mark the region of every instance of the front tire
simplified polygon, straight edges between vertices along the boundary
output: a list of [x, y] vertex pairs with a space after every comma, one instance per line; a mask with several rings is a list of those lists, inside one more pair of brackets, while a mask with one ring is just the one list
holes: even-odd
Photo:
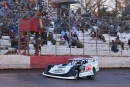
[[93, 69], [93, 75], [87, 76], [88, 79], [95, 79], [95, 77], [96, 71], [94, 67]]
[[79, 75], [79, 74], [78, 70], [75, 70], [74, 73], [74, 79], [78, 79]]
[[47, 74], [48, 72], [54, 65], [48, 65], [44, 72], [45, 73]]

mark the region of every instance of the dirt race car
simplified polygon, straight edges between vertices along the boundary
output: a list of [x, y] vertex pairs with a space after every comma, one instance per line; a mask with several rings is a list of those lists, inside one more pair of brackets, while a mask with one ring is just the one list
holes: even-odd
[[89, 56], [90, 57], [82, 57], [69, 59], [69, 62], [65, 64], [53, 65], [48, 65], [44, 72], [43, 73], [42, 72], [43, 76], [47, 76], [56, 78], [67, 79], [76, 79], [82, 77], [87, 77], [89, 79], [94, 79], [95, 77], [96, 72], [99, 71], [98, 59], [97, 57], [93, 57]]

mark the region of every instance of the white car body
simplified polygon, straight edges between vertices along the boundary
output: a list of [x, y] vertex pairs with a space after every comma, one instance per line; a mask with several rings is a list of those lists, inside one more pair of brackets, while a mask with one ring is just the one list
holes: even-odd
[[[49, 67], [49, 70], [48, 67], [44, 70], [46, 71], [42, 73], [44, 74], [42, 75], [56, 78], [69, 79], [76, 79], [80, 77], [86, 77], [95, 78], [90, 76], [95, 76], [95, 74], [98, 70], [99, 72], [98, 57], [94, 57], [88, 56], [90, 57], [84, 57], [74, 58], [70, 59], [70, 62], [66, 64], [62, 64], [56, 65]], [[76, 73], [77, 75], [74, 74]]]

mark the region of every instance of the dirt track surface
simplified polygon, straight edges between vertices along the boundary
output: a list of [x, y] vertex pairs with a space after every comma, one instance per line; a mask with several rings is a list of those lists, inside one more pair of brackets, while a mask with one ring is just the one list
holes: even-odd
[[90, 80], [86, 78], [81, 78], [77, 80], [66, 80], [51, 78], [46, 77], [42, 76], [42, 72], [45, 70], [39, 69], [35, 69], [33, 70], [0, 70], [0, 87], [130, 87], [130, 69], [100, 69], [100, 71], [96, 74], [96, 78], [94, 80]]

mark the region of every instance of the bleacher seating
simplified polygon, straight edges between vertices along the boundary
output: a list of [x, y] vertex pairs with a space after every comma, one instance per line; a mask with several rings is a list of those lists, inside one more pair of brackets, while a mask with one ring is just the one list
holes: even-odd
[[10, 40], [10, 36], [2, 36], [2, 39], [6, 40]]
[[3, 55], [7, 53], [9, 51], [7, 50], [2, 50], [1, 48], [0, 53], [0, 55]]
[[[59, 34], [54, 34], [54, 35], [56, 42], [57, 40], [56, 45], [52, 45], [50, 41], [47, 41], [47, 45], [42, 46], [41, 48], [41, 52], [38, 54], [43, 55], [71, 55], [69, 54], [74, 55], [106, 55], [119, 56], [123, 55], [122, 56], [128, 55], [128, 53], [126, 52], [130, 51], [130, 50], [126, 51], [127, 47], [128, 49], [127, 42], [128, 38], [124, 38], [124, 39], [122, 38], [123, 43], [124, 41], [125, 47], [124, 45], [125, 49], [126, 50], [122, 50], [120, 45], [118, 46], [119, 48], [119, 52], [117, 53], [112, 52], [111, 49], [109, 42], [110, 43], [109, 41], [115, 40], [116, 37], [109, 37], [109, 35], [105, 34], [104, 34], [106, 41], [107, 42], [100, 41], [102, 40], [97, 40], [97, 43], [95, 38], [94, 40], [92, 37], [85, 35], [87, 36], [83, 37], [83, 34], [80, 30], [79, 33], [80, 31], [79, 37], [78, 37], [81, 42], [83, 43], [83, 38], [84, 40], [84, 48], [77, 48], [76, 46], [70, 49], [65, 43], [65, 45], [61, 45], [59, 44], [60, 38], [61, 35]], [[30, 49], [29, 51], [30, 55], [34, 55], [35, 51], [34, 46], [33, 48], [33, 44], [29, 44]], [[84, 33], [86, 34], [89, 32]]]
[[[75, 45], [75, 47], [70, 49], [65, 43], [65, 45], [61, 45], [59, 44], [60, 38], [61, 35], [59, 34], [54, 34], [54, 35], [56, 42], [57, 40], [56, 45], [52, 45], [50, 41], [47, 41], [47, 45], [42, 46], [41, 49], [41, 53], [39, 50], [39, 54], [42, 55], [70, 55], [71, 52], [71, 55], [89, 55], [87, 54], [92, 55], [105, 55], [120, 56], [124, 56], [129, 55], [128, 52], [130, 52], [128, 45], [127, 47], [127, 42], [128, 38], [127, 34], [124, 34], [124, 36], [119, 38], [121, 38], [121, 39], [124, 43], [125, 44], [124, 47], [125, 50], [121, 50], [121, 46], [117, 46], [119, 47], [119, 51], [118, 53], [114, 53], [112, 52], [109, 44], [109, 39], [110, 41], [115, 40], [115, 37], [110, 37], [106, 34], [104, 34], [106, 41], [107, 42], [100, 41], [102, 40], [97, 40], [97, 43], [95, 38], [94, 40], [92, 37], [88, 36], [85, 34], [87, 36], [83, 37], [83, 33], [81, 31], [78, 38], [79, 38], [79, 39], [82, 43], [84, 42], [84, 49], [82, 48], [77, 48]], [[5, 54], [11, 49], [13, 49], [9, 46], [11, 46], [10, 39], [10, 37], [8, 36], [2, 36], [1, 41], [1, 47], [5, 48], [4, 49], [0, 51], [2, 52], [0, 54]], [[35, 51], [35, 49], [33, 45], [33, 44], [30, 43], [29, 46], [30, 49], [29, 52], [30, 55], [34, 55]], [[20, 52], [22, 53], [21, 54], [25, 51], [24, 50]], [[29, 37], [32, 39], [35, 37]], [[96, 51], [97, 49], [97, 53]], [[84, 41], [83, 40], [84, 38]]]
[[10, 40], [10, 37], [8, 36], [2, 36], [2, 38], [0, 40], [0, 45], [2, 49], [9, 49], [7, 48], [11, 46]]
[[[75, 45], [73, 48], [69, 48], [66, 41], [66, 44], [62, 45], [60, 45], [61, 38], [60, 40], [61, 34], [55, 34], [54, 31], [54, 21], [51, 21], [51, 22], [53, 26], [49, 27], [47, 27], [49, 33], [50, 32], [54, 33], [53, 35], [55, 40], [57, 41], [55, 45], [52, 45], [50, 41], [47, 41], [47, 45], [42, 46], [41, 49], [40, 55], [71, 55], [69, 54], [74, 55], [110, 55], [110, 54], [114, 56], [121, 56], [119, 55], [125, 56], [130, 55], [130, 49], [127, 44], [127, 42], [129, 38], [126, 37], [129, 37], [129, 34], [123, 33], [122, 34], [118, 33], [119, 36], [120, 34], [120, 38], [123, 43], [124, 41], [124, 50], [121, 49], [121, 46], [117, 46], [119, 47], [119, 52], [117, 53], [113, 53], [111, 50], [110, 45], [110, 41], [115, 40], [116, 37], [109, 36], [108, 34], [103, 34], [104, 38], [105, 36], [106, 42], [104, 42], [100, 40], [96, 40], [96, 38], [94, 38], [90, 37], [90, 35], [91, 29], [89, 29], [83, 33], [81, 32], [83, 31], [78, 31], [78, 37], [80, 42], [84, 44], [84, 48], [77, 48]], [[1, 50], [0, 54], [6, 54], [8, 51], [13, 50], [15, 49], [11, 48], [11, 41], [10, 36], [2, 36], [0, 44]], [[20, 18], [24, 16], [27, 16], [27, 13], [29, 13], [29, 11], [22, 11], [22, 8], [19, 12], [18, 10], [18, 14], [21, 15], [15, 22], [12, 17], [7, 17], [13, 14], [13, 12], [14, 11], [10, 10], [8, 15], [5, 15], [5, 18], [3, 18], [2, 22], [6, 22], [5, 23], [12, 21], [11, 22], [17, 23], [19, 19]], [[35, 49], [33, 45], [31, 40], [33, 40], [33, 39], [35, 36], [33, 33], [30, 38], [31, 39], [29, 44], [29, 53], [30, 55], [34, 55], [35, 51]], [[21, 54], [25, 51], [23, 50], [22, 49], [20, 54]], [[95, 26], [92, 28], [97, 29], [97, 27]], [[52, 12], [52, 14], [56, 14], [56, 12]], [[34, 16], [36, 14], [35, 12]], [[27, 54], [27, 51], [26, 52]]]

